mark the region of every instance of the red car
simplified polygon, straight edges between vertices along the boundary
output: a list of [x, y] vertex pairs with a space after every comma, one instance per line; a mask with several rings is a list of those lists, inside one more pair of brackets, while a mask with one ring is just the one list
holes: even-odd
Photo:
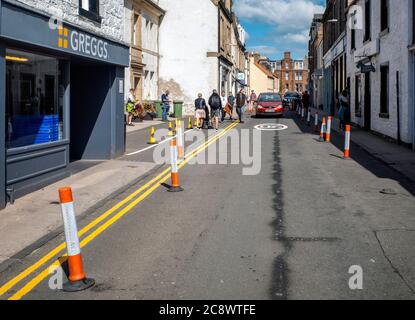
[[280, 94], [276, 93], [261, 93], [258, 98], [256, 108], [256, 116], [283, 116], [284, 112], [283, 102], [281, 97]]

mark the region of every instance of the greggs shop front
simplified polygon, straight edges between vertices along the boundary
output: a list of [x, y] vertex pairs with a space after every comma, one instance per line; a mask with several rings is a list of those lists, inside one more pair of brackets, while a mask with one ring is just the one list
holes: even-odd
[[111, 159], [123, 154], [125, 148], [124, 107], [124, 69], [129, 63], [129, 47], [87, 32], [77, 27], [57, 21], [41, 13], [0, 0], [0, 208], [4, 208], [7, 202], [67, 176], [70, 162], [78, 160], [102, 160]]

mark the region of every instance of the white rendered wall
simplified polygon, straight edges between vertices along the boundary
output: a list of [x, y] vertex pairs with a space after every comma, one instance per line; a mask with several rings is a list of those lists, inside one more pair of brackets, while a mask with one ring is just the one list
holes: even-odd
[[184, 100], [185, 114], [194, 114], [193, 103], [200, 91], [207, 100], [213, 88], [218, 89], [218, 57], [207, 57], [207, 52], [218, 52], [218, 8], [209, 0], [160, 0], [159, 5], [167, 11], [160, 28], [160, 93], [168, 88], [171, 92], [172, 98], [176, 100]]

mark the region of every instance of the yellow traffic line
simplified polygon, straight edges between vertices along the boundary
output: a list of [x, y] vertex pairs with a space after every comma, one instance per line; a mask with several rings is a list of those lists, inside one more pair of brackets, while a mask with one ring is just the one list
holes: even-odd
[[[170, 178], [170, 168], [168, 168], [160, 174], [110, 209], [79, 232], [80, 236], [86, 233], [116, 210], [147, 188], [152, 185], [149, 189], [123, 209], [102, 225], [81, 241], [80, 246], [83, 247], [85, 246], [99, 235], [133, 208], [146, 198], [162, 184]], [[7, 292], [17, 284], [59, 253], [65, 248], [65, 243], [63, 243], [50, 252], [41, 259], [0, 288], [0, 296]], [[57, 263], [61, 262], [56, 261], [46, 268], [37, 276], [11, 297], [10, 300], [18, 300], [28, 293], [49, 275], [49, 268]], [[179, 169], [180, 169], [199, 153], [206, 149], [210, 145], [219, 139], [239, 123], [234, 123], [225, 128], [220, 134], [216, 135], [202, 145], [193, 150], [187, 158], [179, 164]]]
[[[158, 180], [170, 171], [170, 168], [167, 168], [157, 176], [135, 191], [123, 200], [118, 203], [104, 213], [81, 230], [79, 232], [79, 238], [85, 234], [93, 228], [104, 220], [113, 213], [149, 187], [156, 181]], [[35, 271], [48, 261], [58, 254], [66, 248], [66, 244], [67, 243], [63, 242], [56, 248], [50, 252], [41, 259], [24, 271], [1, 287], [0, 288], [0, 296], [4, 295], [8, 291], [25, 278], [29, 275]], [[193, 152], [204, 146], [202, 145], [191, 152]]]

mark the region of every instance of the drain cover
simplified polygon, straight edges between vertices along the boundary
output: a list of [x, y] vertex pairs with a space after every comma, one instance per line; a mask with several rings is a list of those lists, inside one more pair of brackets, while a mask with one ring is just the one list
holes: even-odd
[[391, 189], [383, 189], [379, 192], [382, 194], [389, 195], [396, 195], [398, 194], [395, 190]]

